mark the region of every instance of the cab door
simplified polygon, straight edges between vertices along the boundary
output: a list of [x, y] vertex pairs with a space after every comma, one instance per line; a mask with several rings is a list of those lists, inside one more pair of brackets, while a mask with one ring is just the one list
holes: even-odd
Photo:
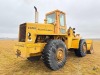
[[60, 30], [60, 34], [66, 34], [66, 23], [65, 18], [65, 14], [60, 12], [59, 17], [59, 26], [60, 24], [59, 28]]

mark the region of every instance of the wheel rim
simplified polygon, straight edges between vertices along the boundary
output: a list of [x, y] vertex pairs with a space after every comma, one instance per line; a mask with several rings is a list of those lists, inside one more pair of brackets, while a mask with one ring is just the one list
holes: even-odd
[[83, 45], [83, 50], [85, 54], [87, 50], [87, 48], [85, 42]]
[[58, 50], [57, 48], [56, 57], [59, 64], [60, 61], [61, 63], [64, 57], [64, 52], [62, 48], [59, 48]]

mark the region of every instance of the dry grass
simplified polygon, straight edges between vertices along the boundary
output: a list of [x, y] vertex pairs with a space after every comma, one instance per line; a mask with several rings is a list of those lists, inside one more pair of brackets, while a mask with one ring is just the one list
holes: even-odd
[[15, 54], [14, 53], [13, 47], [16, 42], [17, 41], [9, 40], [0, 40], [0, 75], [100, 75], [100, 49], [99, 51], [100, 47], [100, 41], [94, 41], [94, 47], [95, 53], [91, 55], [92, 54], [87, 55], [86, 57], [80, 58], [75, 56], [73, 52], [69, 52], [69, 56], [68, 57], [67, 62], [63, 68], [57, 71], [52, 71], [45, 67], [45, 66], [42, 61], [43, 60], [32, 62], [30, 62], [24, 59], [20, 58], [16, 58]]

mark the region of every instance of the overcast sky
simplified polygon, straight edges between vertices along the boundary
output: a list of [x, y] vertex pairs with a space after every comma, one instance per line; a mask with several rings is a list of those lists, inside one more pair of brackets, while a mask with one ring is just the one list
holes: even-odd
[[45, 13], [46, 13], [53, 10], [57, 9], [61, 10], [65, 12], [67, 16], [66, 15], [67, 19], [67, 27], [71, 27], [69, 26], [76, 28], [76, 33], [82, 34], [80, 35], [84, 38], [100, 38], [100, 0], [8, 0], [10, 1], [4, 0], [0, 0], [0, 37], [4, 37], [17, 38], [18, 36], [18, 26], [23, 23], [26, 22], [34, 22], [34, 7], [35, 5], [38, 9], [39, 13], [39, 22], [42, 23], [44, 22]]

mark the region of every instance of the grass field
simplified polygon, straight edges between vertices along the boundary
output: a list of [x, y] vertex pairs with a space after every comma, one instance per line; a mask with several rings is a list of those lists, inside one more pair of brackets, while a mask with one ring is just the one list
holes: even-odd
[[64, 67], [61, 69], [57, 71], [52, 71], [45, 67], [45, 66], [42, 61], [42, 60], [31, 62], [25, 59], [21, 58], [16, 58], [15, 54], [14, 53], [14, 48], [13, 50], [14, 44], [18, 41], [10, 40], [0, 40], [0, 75], [100, 75], [100, 42], [99, 40], [95, 40], [94, 43], [94, 54], [90, 54], [85, 57], [80, 58], [75, 56], [76, 55], [72, 52], [69, 52], [68, 58], [66, 63]]

